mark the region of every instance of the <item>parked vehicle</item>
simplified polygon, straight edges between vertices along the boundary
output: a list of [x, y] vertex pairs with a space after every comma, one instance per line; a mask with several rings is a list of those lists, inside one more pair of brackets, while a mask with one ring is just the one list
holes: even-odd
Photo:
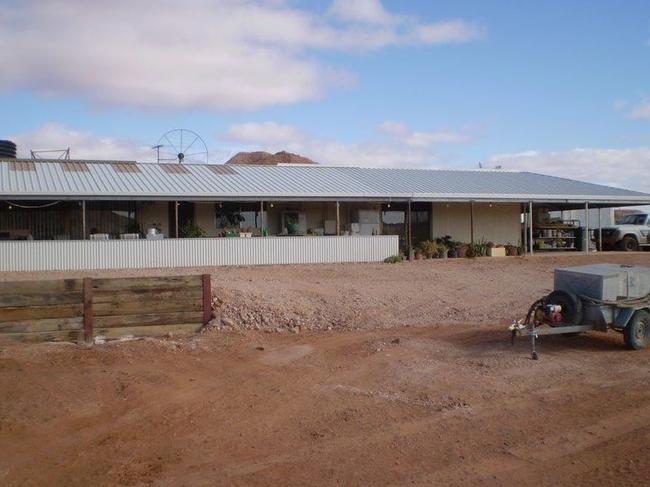
[[[606, 227], [602, 229], [603, 250], [612, 250], [635, 251], [645, 248], [650, 248], [650, 215], [643, 213], [627, 215], [620, 223], [614, 226]], [[594, 230], [594, 240], [598, 243], [600, 230]]]

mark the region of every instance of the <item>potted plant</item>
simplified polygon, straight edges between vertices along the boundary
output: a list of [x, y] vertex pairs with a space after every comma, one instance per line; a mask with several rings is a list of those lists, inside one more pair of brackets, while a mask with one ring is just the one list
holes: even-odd
[[451, 236], [447, 235], [443, 237], [435, 239], [438, 246], [438, 257], [440, 258], [457, 257], [457, 249], [458, 243], [452, 240]]
[[414, 253], [416, 261], [417, 260], [422, 260], [423, 256], [423, 252], [420, 246], [416, 246], [414, 250], [415, 254]]
[[202, 238], [208, 236], [204, 229], [192, 222], [188, 222], [181, 228], [179, 233], [181, 237], [186, 238]]
[[449, 247], [444, 243], [437, 243], [438, 249], [438, 258], [442, 258], [444, 259], [448, 258], [449, 254]]
[[493, 257], [505, 257], [506, 255], [506, 250], [504, 246], [499, 244], [495, 244], [492, 242], [488, 242], [488, 246], [487, 250], [488, 252], [488, 256]]
[[285, 214], [285, 223], [288, 235], [298, 235], [300, 232], [300, 227], [297, 215], [291, 214]]
[[419, 247], [426, 258], [434, 258], [438, 257], [439, 248], [436, 242], [429, 240], [421, 242]]
[[468, 244], [460, 243], [459, 242], [456, 248], [456, 253], [457, 257], [461, 258], [466, 257], [470, 247]]
[[505, 248], [507, 257], [508, 256], [515, 256], [519, 255], [518, 248], [517, 246], [510, 244], [506, 244]]

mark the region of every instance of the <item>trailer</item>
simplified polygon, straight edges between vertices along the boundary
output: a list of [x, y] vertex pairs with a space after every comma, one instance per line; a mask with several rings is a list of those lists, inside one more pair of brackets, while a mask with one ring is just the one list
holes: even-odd
[[516, 336], [526, 336], [530, 338], [532, 359], [537, 360], [539, 356], [536, 347], [536, 340], [543, 335], [578, 334], [591, 331], [605, 332], [612, 330], [619, 332], [623, 335], [625, 345], [632, 350], [638, 350], [646, 347], [650, 341], [650, 268], [615, 264], [599, 264], [584, 266], [556, 269], [554, 279], [554, 290], [546, 296], [534, 302], [530, 307], [525, 317], [509, 326], [513, 345]]

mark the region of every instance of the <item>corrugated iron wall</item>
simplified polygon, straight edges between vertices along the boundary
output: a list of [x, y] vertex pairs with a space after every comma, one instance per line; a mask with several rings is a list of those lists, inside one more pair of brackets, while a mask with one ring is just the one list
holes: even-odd
[[170, 239], [158, 240], [60, 241], [12, 241], [0, 242], [0, 271], [88, 270], [97, 269], [127, 269], [173, 267], [332, 263], [341, 262], [375, 262], [398, 253], [398, 236], [383, 236], [299, 237], [229, 238]]

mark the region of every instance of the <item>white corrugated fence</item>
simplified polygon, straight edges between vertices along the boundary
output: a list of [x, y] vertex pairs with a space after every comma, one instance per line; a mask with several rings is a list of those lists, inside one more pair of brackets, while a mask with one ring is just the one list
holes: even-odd
[[0, 242], [0, 271], [90, 270], [97, 269], [127, 269], [173, 267], [189, 267], [245, 265], [302, 264], [348, 262], [375, 262], [398, 253], [398, 236], [385, 236], [296, 237], [234, 238], [200, 238], [192, 239], [79, 241], [10, 241]]

